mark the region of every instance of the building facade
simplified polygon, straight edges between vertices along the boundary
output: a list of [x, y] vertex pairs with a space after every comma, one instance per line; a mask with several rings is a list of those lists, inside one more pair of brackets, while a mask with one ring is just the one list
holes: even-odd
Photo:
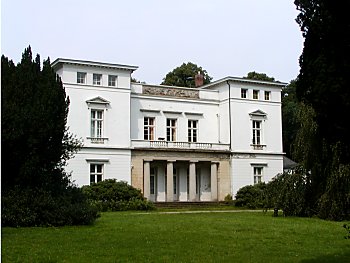
[[51, 65], [61, 78], [70, 102], [68, 125], [71, 132], [82, 138], [84, 146], [68, 164], [67, 171], [72, 173], [72, 179], [79, 186], [111, 178], [128, 182], [142, 191], [145, 197], [154, 202], [221, 201], [230, 193], [233, 197], [238, 189], [244, 186], [264, 181], [268, 181], [283, 170], [281, 103], [281, 89], [286, 83], [264, 82], [232, 77], [228, 77], [197, 88], [191, 88], [131, 83], [131, 73], [138, 68], [133, 66], [66, 59], [57, 59]]

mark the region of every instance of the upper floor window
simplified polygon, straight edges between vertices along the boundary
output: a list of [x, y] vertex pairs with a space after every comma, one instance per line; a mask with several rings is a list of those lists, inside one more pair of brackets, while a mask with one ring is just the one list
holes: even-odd
[[196, 120], [188, 120], [188, 142], [197, 142], [198, 125], [198, 121]]
[[259, 99], [259, 90], [253, 90], [253, 99], [257, 99], [255, 100]]
[[254, 184], [257, 184], [263, 182], [262, 177], [263, 171], [263, 167], [253, 167], [254, 171]]
[[155, 134], [155, 118], [153, 117], [145, 117], [144, 120], [144, 140], [154, 140]]
[[177, 120], [175, 119], [167, 119], [166, 127], [167, 135], [167, 141], [176, 141], [176, 124]]
[[117, 76], [113, 75], [109, 75], [108, 78], [108, 86], [116, 86], [117, 84]]
[[270, 93], [270, 91], [266, 91], [265, 90], [264, 95], [265, 100], [270, 100], [271, 91]]
[[99, 138], [103, 137], [103, 110], [91, 110], [91, 137], [94, 138]]
[[103, 180], [103, 164], [90, 164], [90, 184], [99, 182]]
[[245, 89], [241, 89], [241, 98], [247, 98], [247, 91], [249, 90]]
[[95, 74], [94, 72], [93, 77], [93, 85], [101, 85], [102, 79], [102, 74]]
[[255, 145], [261, 145], [261, 139], [262, 129], [261, 125], [262, 127], [262, 123], [261, 121], [253, 120], [253, 135], [252, 144]]
[[80, 84], [85, 84], [86, 82], [86, 72], [77, 72], [77, 83]]

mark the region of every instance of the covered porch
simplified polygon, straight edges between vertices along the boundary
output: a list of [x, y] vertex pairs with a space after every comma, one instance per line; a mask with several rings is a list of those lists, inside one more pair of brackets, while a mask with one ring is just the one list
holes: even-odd
[[214, 161], [182, 160], [151, 160], [143, 159], [143, 191], [144, 197], [151, 201], [156, 202], [207, 202], [218, 201], [218, 168], [219, 162]]

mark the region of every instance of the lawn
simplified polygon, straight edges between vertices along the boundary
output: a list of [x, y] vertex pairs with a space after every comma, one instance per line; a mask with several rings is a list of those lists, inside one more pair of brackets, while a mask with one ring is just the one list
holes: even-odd
[[2, 228], [2, 262], [136, 262], [350, 262], [350, 240], [344, 238], [346, 232], [341, 222], [333, 222], [310, 218], [296, 218], [272, 217], [272, 213], [254, 212], [232, 212], [222, 211], [218, 214], [208, 211], [204, 213], [188, 213], [172, 214], [124, 212], [103, 213], [101, 218], [92, 226], [49, 228]]

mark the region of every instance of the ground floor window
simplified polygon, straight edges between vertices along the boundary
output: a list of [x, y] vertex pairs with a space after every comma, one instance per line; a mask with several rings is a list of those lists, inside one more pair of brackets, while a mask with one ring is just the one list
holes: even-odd
[[90, 164], [90, 184], [99, 182], [103, 180], [103, 164]]
[[263, 167], [254, 167], [254, 184], [257, 184], [263, 182], [262, 177]]

